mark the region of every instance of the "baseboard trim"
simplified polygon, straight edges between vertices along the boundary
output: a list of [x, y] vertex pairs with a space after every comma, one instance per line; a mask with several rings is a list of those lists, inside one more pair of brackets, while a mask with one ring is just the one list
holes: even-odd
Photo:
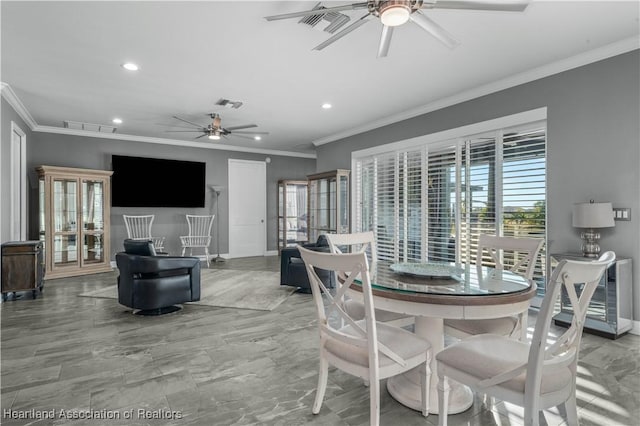
[[278, 254], [278, 250], [269, 250], [264, 253], [264, 256], [277, 256]]
[[639, 335], [640, 335], [640, 321], [632, 321], [632, 327], [630, 331], [629, 332], [630, 334]]

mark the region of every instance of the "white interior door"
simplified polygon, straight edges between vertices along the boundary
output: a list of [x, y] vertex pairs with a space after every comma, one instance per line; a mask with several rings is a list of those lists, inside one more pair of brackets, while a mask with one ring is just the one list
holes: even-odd
[[228, 167], [229, 197], [229, 254], [230, 258], [256, 256], [263, 256], [266, 251], [266, 163], [258, 161], [238, 160], [230, 159]]
[[11, 207], [11, 220], [10, 239], [16, 241], [26, 240], [26, 180], [27, 176], [26, 169], [26, 135], [12, 120], [11, 125], [11, 177], [10, 181], [11, 193], [11, 197], [10, 201]]

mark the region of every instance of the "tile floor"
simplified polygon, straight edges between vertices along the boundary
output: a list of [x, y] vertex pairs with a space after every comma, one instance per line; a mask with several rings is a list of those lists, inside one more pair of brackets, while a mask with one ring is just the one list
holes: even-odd
[[[115, 272], [47, 281], [44, 293], [34, 300], [29, 293], [1, 305], [1, 424], [8, 425], [362, 425], [368, 424], [368, 391], [360, 380], [334, 369], [330, 370], [327, 394], [320, 415], [310, 414], [317, 378], [317, 332], [311, 295], [295, 293], [277, 308], [270, 312], [187, 305], [179, 312], [159, 317], [135, 316], [115, 300], [77, 297], [80, 293], [115, 284]], [[579, 417], [582, 425], [636, 425], [640, 416], [640, 336], [626, 335], [615, 341], [584, 334], [578, 380]], [[522, 417], [521, 408], [501, 403], [490, 406], [477, 396], [474, 406], [466, 412], [449, 417], [449, 425], [520, 425]], [[383, 425], [436, 425], [438, 420], [437, 414], [426, 418], [396, 402], [383, 388], [381, 399], [381, 421]], [[218, 268], [279, 271], [279, 257], [236, 259], [210, 267]], [[553, 410], [544, 413], [542, 424], [555, 425], [565, 424], [560, 412]], [[62, 417], [86, 412], [109, 418], [75, 419]], [[30, 415], [30, 419], [11, 419], [11, 415]], [[536, 321], [532, 313], [529, 326]]]

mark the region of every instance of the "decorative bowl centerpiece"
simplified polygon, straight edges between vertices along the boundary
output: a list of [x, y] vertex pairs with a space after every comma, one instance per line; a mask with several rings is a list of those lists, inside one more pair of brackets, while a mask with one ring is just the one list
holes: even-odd
[[448, 263], [439, 262], [417, 263], [404, 262], [390, 265], [390, 269], [395, 273], [415, 277], [437, 279], [451, 279], [464, 273], [464, 269]]

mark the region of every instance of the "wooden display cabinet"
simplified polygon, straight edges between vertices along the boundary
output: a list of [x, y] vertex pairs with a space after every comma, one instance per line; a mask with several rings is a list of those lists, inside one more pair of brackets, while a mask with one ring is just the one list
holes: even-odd
[[350, 185], [349, 180], [350, 170], [338, 169], [327, 172], [308, 175], [309, 192], [308, 229], [309, 241], [315, 242], [319, 235], [329, 233], [350, 233]]
[[39, 188], [39, 229], [40, 239], [44, 242], [45, 264], [45, 278], [49, 279], [111, 271], [110, 260], [110, 178], [113, 171], [94, 170], [43, 165], [36, 168], [40, 179]]
[[308, 240], [307, 228], [308, 188], [308, 183], [304, 180], [283, 180], [278, 180], [278, 249], [280, 251], [286, 247], [294, 246], [300, 243], [306, 243]]

